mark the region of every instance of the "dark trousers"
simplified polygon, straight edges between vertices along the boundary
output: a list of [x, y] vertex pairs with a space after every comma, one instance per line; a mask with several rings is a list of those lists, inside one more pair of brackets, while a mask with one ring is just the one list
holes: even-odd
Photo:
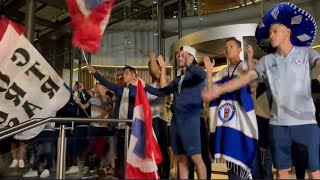
[[124, 179], [124, 163], [125, 165], [124, 159], [125, 141], [125, 129], [118, 129], [116, 130], [117, 142], [117, 157], [115, 165], [116, 166], [115, 171], [115, 176], [120, 179]]
[[252, 167], [252, 173], [253, 179], [273, 179], [272, 166], [272, 160], [271, 151], [269, 147], [268, 135], [269, 119], [267, 119], [263, 117], [257, 115], [257, 121], [259, 136], [258, 143], [259, 141], [259, 147], [266, 149], [266, 151], [265, 152], [261, 152], [260, 148], [257, 149], [254, 159]]
[[70, 166], [77, 166], [78, 164], [78, 157], [80, 160], [84, 160], [85, 158], [86, 153], [88, 149], [88, 145], [89, 145], [87, 137], [88, 135], [88, 127], [86, 126], [78, 126], [74, 128], [72, 134], [70, 134], [70, 138], [68, 142], [69, 147], [70, 159]]
[[253, 163], [252, 169], [252, 173], [253, 179], [273, 179], [272, 166], [272, 161], [271, 152], [269, 148], [264, 152], [262, 153], [260, 149], [260, 147], [255, 154], [255, 157]]
[[57, 138], [55, 131], [43, 131], [37, 136], [35, 157], [32, 169], [41, 172], [45, 169], [51, 170], [53, 166], [53, 160], [56, 149], [54, 146], [56, 144]]
[[162, 155], [163, 159], [161, 164], [158, 165], [158, 171], [161, 179], [169, 179], [170, 164], [170, 160], [168, 150], [168, 129], [167, 122], [166, 122], [160, 118], [156, 117], [154, 118], [153, 119], [153, 128], [157, 138]]
[[308, 155], [306, 151], [305, 151], [303, 147], [294, 144], [291, 149], [292, 155], [292, 161], [295, 168], [296, 174], [296, 178], [299, 179], [305, 179], [305, 172], [307, 165], [307, 159]]
[[[204, 118], [202, 118], [200, 119], [201, 123], [200, 127], [201, 145], [201, 152], [202, 158], [205, 164], [207, 171], [207, 179], [211, 179], [211, 162], [209, 153], [208, 140], [208, 135], [206, 126]], [[189, 179], [194, 179], [194, 171], [195, 167], [191, 159], [191, 157], [189, 157]]]

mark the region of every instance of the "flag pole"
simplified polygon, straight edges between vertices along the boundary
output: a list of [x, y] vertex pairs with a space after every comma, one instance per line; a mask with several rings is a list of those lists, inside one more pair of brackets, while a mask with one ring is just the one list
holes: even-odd
[[152, 153], [152, 158], [155, 170], [155, 173], [156, 179], [159, 179], [157, 171], [158, 169], [157, 170], [157, 165], [154, 157], [154, 153], [153, 151], [152, 151], [151, 155]]
[[89, 66], [89, 64], [84, 51], [85, 50], [81, 49], [82, 53], [83, 56], [87, 66]]

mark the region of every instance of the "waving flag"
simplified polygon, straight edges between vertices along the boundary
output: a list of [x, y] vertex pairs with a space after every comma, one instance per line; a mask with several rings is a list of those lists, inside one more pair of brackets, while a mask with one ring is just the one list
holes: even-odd
[[115, 0], [66, 0], [67, 4], [70, 14], [72, 20], [71, 25], [74, 29], [73, 35], [73, 39], [72, 41], [74, 45], [80, 48], [89, 52], [94, 53], [98, 52], [101, 39], [103, 35], [105, 29], [109, 21], [110, 16]]
[[132, 131], [127, 156], [126, 170], [128, 179], [158, 179], [157, 165], [162, 161], [162, 157], [160, 149], [155, 136], [153, 132], [152, 123], [152, 118], [151, 109], [144, 90], [140, 81], [138, 83], [136, 97], [133, 118]]
[[[228, 170], [230, 169], [235, 165], [242, 168], [233, 168], [233, 170], [238, 170], [234, 173], [240, 174], [241, 178], [246, 178], [251, 177], [251, 170], [253, 161], [258, 145], [258, 131], [256, 117], [254, 109], [254, 105], [251, 93], [248, 87], [245, 86], [236, 91], [222, 95], [220, 98], [210, 103], [210, 109], [209, 118], [210, 120], [211, 152], [216, 159], [222, 159], [227, 161]], [[230, 77], [226, 77], [216, 83], [224, 83], [230, 80]]]
[[[18, 25], [4, 17], [0, 17], [0, 22], [0, 103], [0, 129], [14, 127], [31, 119], [38, 118], [46, 118], [54, 116], [57, 111], [66, 104], [70, 96], [70, 92], [64, 87], [64, 81], [30, 42], [26, 38], [23, 34], [23, 27]], [[42, 125], [15, 135], [14, 138], [20, 140], [28, 140], [38, 135], [43, 129], [45, 125]]]

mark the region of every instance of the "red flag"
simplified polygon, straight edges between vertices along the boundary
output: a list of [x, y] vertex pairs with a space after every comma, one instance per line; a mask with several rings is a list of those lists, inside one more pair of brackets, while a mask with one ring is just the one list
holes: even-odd
[[72, 42], [74, 46], [76, 46], [82, 49], [92, 53], [97, 53], [99, 49], [100, 43], [102, 37], [107, 24], [108, 24], [110, 16], [115, 0], [66, 0], [67, 4], [70, 14], [72, 20], [71, 25], [74, 29]]
[[129, 147], [127, 155], [126, 171], [127, 173], [126, 177], [129, 179], [159, 179], [157, 168], [157, 164], [161, 163], [162, 159], [162, 155], [157, 141], [154, 133], [153, 133], [151, 108], [146, 96], [145, 91], [140, 81], [138, 81], [134, 112], [132, 126], [132, 130]]

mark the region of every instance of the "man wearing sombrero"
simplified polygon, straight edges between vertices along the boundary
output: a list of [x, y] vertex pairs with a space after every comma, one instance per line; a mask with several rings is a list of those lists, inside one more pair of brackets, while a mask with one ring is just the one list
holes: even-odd
[[316, 179], [320, 179], [319, 166], [319, 128], [316, 121], [315, 114], [315, 109], [311, 94], [311, 68], [320, 67], [320, 54], [310, 47], [312, 44], [316, 34], [316, 22], [310, 14], [291, 3], [285, 2], [275, 6], [266, 13], [257, 27], [256, 32], [257, 45], [270, 54], [261, 58], [256, 66], [255, 70], [250, 71], [236, 79], [219, 86], [204, 89], [203, 94], [204, 101], [209, 101], [215, 99], [224, 93], [231, 92], [247, 84], [259, 79], [267, 82], [272, 94], [272, 99], [271, 118], [269, 128], [269, 138], [274, 166], [277, 170], [277, 179], [290, 179], [289, 170], [292, 166], [291, 153], [290, 147], [294, 144], [300, 145], [308, 152], [307, 165], [309, 172], [309, 178]]

